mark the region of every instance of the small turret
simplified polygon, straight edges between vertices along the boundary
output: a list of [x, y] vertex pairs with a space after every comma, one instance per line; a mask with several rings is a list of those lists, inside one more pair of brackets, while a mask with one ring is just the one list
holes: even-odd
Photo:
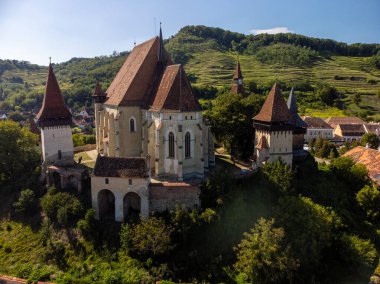
[[106, 95], [102, 90], [101, 86], [99, 82], [97, 82], [96, 85], [94, 92], [92, 96], [94, 100], [95, 103], [104, 103], [104, 102], [106, 99]]
[[233, 78], [233, 82], [231, 88], [231, 93], [238, 94], [244, 94], [243, 83], [243, 76], [242, 74], [239, 60], [238, 60], [236, 65], [234, 74]]

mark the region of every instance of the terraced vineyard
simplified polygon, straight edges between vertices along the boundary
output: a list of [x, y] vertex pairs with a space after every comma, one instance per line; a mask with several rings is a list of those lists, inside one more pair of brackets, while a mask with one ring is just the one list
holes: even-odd
[[[340, 91], [341, 100], [344, 104], [345, 111], [319, 104], [312, 105], [308, 104], [303, 105], [304, 101], [312, 102], [318, 99], [311, 89], [307, 92], [295, 92], [300, 98], [300, 110], [302, 114], [323, 116], [350, 115], [358, 115], [362, 112], [369, 119], [380, 120], [380, 70], [370, 63], [371, 57], [362, 57], [327, 55], [321, 55], [311, 64], [306, 65], [284, 64], [270, 64], [261, 62], [253, 52], [240, 52], [239, 59], [241, 64], [245, 82], [253, 81], [259, 86], [266, 86], [276, 79], [290, 86], [294, 83], [302, 81], [308, 81], [312, 87], [324, 82]], [[204, 87], [208, 85], [220, 88], [226, 87], [230, 85], [237, 57], [237, 53], [232, 48], [222, 44], [215, 38], [196, 36], [188, 32], [191, 27], [185, 27], [177, 34], [166, 42], [166, 46], [175, 61], [180, 62], [178, 54], [184, 57], [183, 63], [187, 72], [191, 76], [194, 86]], [[75, 58], [67, 62], [55, 65], [56, 74], [69, 106], [74, 110], [91, 106], [91, 100], [90, 95], [97, 79], [106, 88], [111, 81], [125, 59], [126, 53], [115, 56], [105, 56], [93, 58]], [[0, 59], [0, 111], [6, 109], [14, 109], [17, 105], [26, 108], [41, 104], [47, 69], [46, 67], [33, 65], [30, 69], [26, 63], [25, 68], [6, 68], [2, 71]], [[360, 96], [360, 100], [354, 103], [354, 96]], [[213, 28], [202, 27], [206, 31]], [[229, 32], [240, 37], [245, 36]]]

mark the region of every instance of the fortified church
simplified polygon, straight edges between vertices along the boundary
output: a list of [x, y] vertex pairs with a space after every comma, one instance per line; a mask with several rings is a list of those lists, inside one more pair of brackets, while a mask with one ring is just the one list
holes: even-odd
[[[203, 117], [200, 105], [193, 92], [185, 71], [181, 64], [174, 64], [164, 47], [161, 28], [160, 35], [134, 47], [107, 90], [103, 91], [98, 82], [93, 95], [95, 111], [97, 157], [94, 170], [91, 176], [91, 192], [92, 204], [98, 219], [109, 219], [121, 222], [133, 214], [140, 214], [145, 217], [154, 212], [159, 212], [174, 209], [178, 204], [192, 209], [201, 206], [199, 198], [199, 183], [211, 167], [215, 165], [214, 143], [210, 128]], [[41, 137], [43, 157], [43, 173], [48, 185], [54, 184], [59, 187], [72, 186], [80, 190], [87, 175], [86, 168], [75, 162], [71, 130], [72, 116], [64, 101], [56, 78], [50, 63], [43, 105], [37, 116], [37, 122], [41, 130]], [[287, 105], [281, 94], [279, 86], [275, 83], [258, 115], [253, 118], [253, 125], [256, 131], [253, 168], [260, 167], [268, 161], [274, 162], [280, 158], [291, 166], [295, 157], [302, 155], [306, 125], [297, 114], [297, 105], [292, 90]], [[235, 69], [231, 92], [237, 94], [243, 94], [243, 77], [239, 61]]]

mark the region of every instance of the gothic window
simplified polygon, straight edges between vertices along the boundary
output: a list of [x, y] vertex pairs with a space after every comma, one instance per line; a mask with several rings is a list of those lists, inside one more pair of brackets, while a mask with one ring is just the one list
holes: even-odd
[[168, 157], [170, 158], [174, 158], [175, 157], [174, 152], [174, 136], [173, 132], [169, 132], [168, 140], [169, 140], [168, 146], [169, 148], [169, 153]]
[[130, 122], [130, 132], [135, 132], [136, 131], [135, 126], [135, 121], [132, 117], [129, 122]]
[[189, 132], [186, 132], [185, 137], [185, 158], [190, 158], [191, 156], [191, 146], [190, 142], [191, 138], [190, 140], [191, 137]]

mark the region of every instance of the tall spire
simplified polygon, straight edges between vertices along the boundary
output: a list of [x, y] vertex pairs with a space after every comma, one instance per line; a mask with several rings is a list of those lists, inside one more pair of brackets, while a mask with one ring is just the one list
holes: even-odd
[[52, 65], [50, 62], [48, 70], [48, 74], [45, 93], [42, 106], [37, 116], [37, 121], [39, 125], [43, 127], [45, 125], [50, 126], [66, 124], [71, 124], [72, 114], [66, 106], [63, 99], [60, 88], [52, 67]]
[[292, 89], [291, 89], [287, 103], [287, 105], [292, 114], [298, 112], [298, 108], [295, 96], [293, 92], [293, 86]]
[[159, 49], [158, 60], [159, 62], [163, 62], [165, 58], [164, 57], [164, 46], [162, 32], [161, 23], [160, 21], [160, 25], [159, 40]]
[[243, 81], [243, 77], [239, 60], [239, 57], [238, 59], [235, 68], [232, 85], [231, 88], [231, 93], [238, 94], [244, 94]]

